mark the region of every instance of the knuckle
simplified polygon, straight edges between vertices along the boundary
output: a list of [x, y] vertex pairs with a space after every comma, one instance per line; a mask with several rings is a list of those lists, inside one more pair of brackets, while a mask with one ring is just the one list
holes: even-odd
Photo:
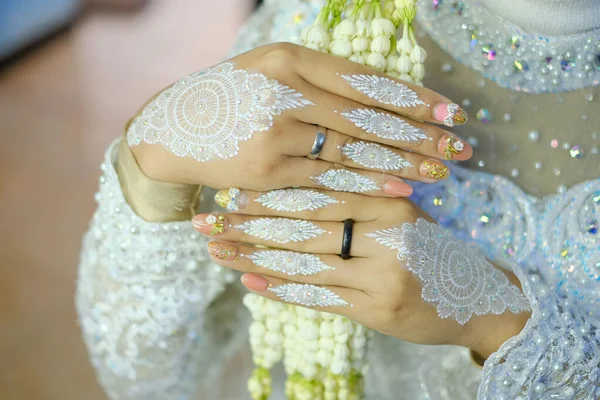
[[261, 66], [267, 73], [279, 73], [283, 71], [289, 70], [290, 67], [294, 65], [293, 60], [297, 51], [296, 46], [290, 43], [279, 42], [268, 45], [261, 59]]

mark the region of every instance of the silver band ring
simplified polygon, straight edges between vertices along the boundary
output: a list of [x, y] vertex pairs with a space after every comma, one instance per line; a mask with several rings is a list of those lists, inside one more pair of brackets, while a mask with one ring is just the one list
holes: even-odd
[[317, 130], [315, 139], [310, 153], [307, 158], [311, 160], [316, 160], [319, 156], [323, 148], [326, 141], [326, 128], [321, 126], [317, 126]]

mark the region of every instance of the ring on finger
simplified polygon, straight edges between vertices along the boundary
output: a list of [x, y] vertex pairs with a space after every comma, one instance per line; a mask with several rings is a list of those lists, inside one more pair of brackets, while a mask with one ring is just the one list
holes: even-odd
[[326, 140], [326, 128], [321, 126], [317, 126], [317, 130], [314, 142], [311, 150], [307, 158], [311, 160], [316, 160], [319, 156], [325, 144]]
[[352, 240], [353, 229], [354, 221], [351, 219], [346, 219], [344, 222], [344, 226], [342, 240], [342, 245], [341, 250], [340, 257], [345, 260], [350, 258], [350, 252]]

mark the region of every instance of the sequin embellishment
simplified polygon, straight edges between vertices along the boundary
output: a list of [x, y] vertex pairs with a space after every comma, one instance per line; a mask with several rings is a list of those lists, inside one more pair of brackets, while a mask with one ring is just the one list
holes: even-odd
[[320, 258], [312, 254], [299, 253], [289, 251], [269, 250], [255, 252], [245, 256], [258, 266], [277, 272], [281, 272], [290, 276], [299, 275], [309, 276], [314, 275], [320, 272], [334, 269], [334, 268], [322, 262]]
[[143, 142], [151, 144], [160, 144], [174, 154], [181, 157], [191, 157], [200, 162], [204, 162], [216, 159], [228, 159], [238, 154], [238, 142], [249, 140], [255, 132], [270, 130], [273, 125], [273, 117], [286, 110], [300, 108], [313, 104], [301, 94], [290, 88], [257, 72], [250, 73], [244, 70], [235, 69], [233, 63], [227, 62], [217, 66], [194, 73], [182, 79], [164, 91], [154, 100], [145, 107], [141, 115], [134, 120], [127, 132], [127, 141], [130, 146], [138, 145]]
[[281, 190], [275, 190], [267, 192], [258, 197], [255, 201], [270, 209], [278, 211], [294, 212], [307, 211], [313, 211], [334, 204], [338, 204], [337, 200], [323, 193], [311, 190], [297, 189], [285, 189]]
[[371, 109], [353, 109], [339, 114], [345, 119], [353, 123], [358, 127], [369, 133], [373, 134], [380, 138], [401, 141], [409, 143], [414, 143], [423, 140], [431, 139], [425, 135], [425, 131], [419, 128], [412, 126], [402, 119], [383, 112], [377, 112]]
[[348, 303], [329, 289], [308, 284], [304, 284], [289, 283], [268, 289], [273, 292], [282, 300], [294, 304], [310, 307], [319, 306], [319, 307], [342, 306], [347, 306]]
[[414, 225], [406, 223], [401, 226], [366, 234], [381, 244], [398, 251], [398, 259], [406, 263], [406, 267], [416, 276], [422, 285], [422, 298], [427, 302], [436, 304], [438, 315], [442, 318], [452, 318], [462, 325], [468, 322], [472, 315], [501, 314], [507, 310], [516, 313], [530, 309], [528, 301], [518, 288], [510, 283], [506, 275], [492, 266], [480, 252], [455, 239], [450, 232], [435, 224], [419, 218]]
[[328, 171], [320, 175], [310, 178], [318, 183], [334, 191], [341, 191], [359, 193], [379, 190], [380, 186], [375, 182], [369, 178], [357, 173], [345, 170], [328, 170]]
[[291, 242], [300, 242], [309, 240], [319, 236], [327, 232], [310, 221], [281, 218], [260, 218], [248, 221], [240, 225], [235, 226], [236, 229], [242, 230], [245, 234], [259, 238], [268, 241], [272, 241], [277, 243], [284, 244]]
[[372, 143], [359, 141], [360, 142], [351, 143], [344, 145], [341, 149], [342, 154], [356, 163], [368, 168], [380, 170], [400, 170], [405, 168], [412, 167], [412, 164], [396, 153], [380, 145]]
[[407, 108], [414, 107], [418, 105], [426, 105], [423, 101], [419, 99], [417, 93], [409, 88], [408, 86], [397, 82], [391, 79], [374, 75], [342, 75], [342, 78], [356, 90], [381, 103], [395, 106], [401, 108]]

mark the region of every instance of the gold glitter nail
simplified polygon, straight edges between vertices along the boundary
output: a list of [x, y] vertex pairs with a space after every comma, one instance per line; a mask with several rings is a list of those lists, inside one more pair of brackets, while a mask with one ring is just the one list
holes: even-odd
[[443, 150], [446, 159], [451, 160], [454, 154], [458, 154], [464, 150], [464, 143], [461, 141], [454, 138], [450, 136], [445, 136], [445, 145]]
[[206, 222], [212, 226], [210, 234], [213, 235], [221, 234], [221, 233], [225, 232], [225, 224], [227, 221], [226, 217], [224, 215], [220, 215], [216, 216], [214, 215], [210, 215], [206, 217]]
[[448, 167], [442, 164], [435, 163], [428, 160], [425, 160], [422, 164], [422, 169], [426, 176], [433, 179], [439, 179], [437, 180], [446, 179], [450, 175]]

